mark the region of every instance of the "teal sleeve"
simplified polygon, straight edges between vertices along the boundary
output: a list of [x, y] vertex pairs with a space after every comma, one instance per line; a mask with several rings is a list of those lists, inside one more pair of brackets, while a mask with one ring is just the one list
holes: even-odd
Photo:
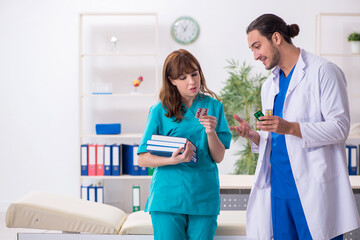
[[222, 104], [221, 102], [219, 108], [218, 113], [219, 113], [217, 121], [217, 127], [216, 132], [220, 141], [221, 141], [225, 148], [225, 149], [229, 149], [232, 136], [224, 113], [224, 109]]
[[144, 132], [142, 136], [142, 138], [139, 144], [139, 148], [138, 149], [137, 154], [145, 152], [147, 152], [146, 150], [147, 144], [147, 140], [151, 139], [151, 136], [154, 134], [159, 134], [160, 114], [158, 104], [156, 104], [150, 108], [148, 116], [147, 121]]

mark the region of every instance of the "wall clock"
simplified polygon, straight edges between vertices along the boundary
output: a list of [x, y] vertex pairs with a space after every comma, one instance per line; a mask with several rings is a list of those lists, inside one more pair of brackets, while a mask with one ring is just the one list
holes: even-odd
[[198, 37], [200, 29], [198, 24], [193, 18], [185, 16], [182, 16], [175, 20], [171, 27], [171, 35], [175, 41], [181, 44], [189, 44], [195, 41]]

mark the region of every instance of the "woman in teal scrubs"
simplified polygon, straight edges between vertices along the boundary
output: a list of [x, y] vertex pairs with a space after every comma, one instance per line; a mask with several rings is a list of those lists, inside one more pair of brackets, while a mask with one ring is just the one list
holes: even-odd
[[[225, 150], [230, 147], [231, 136], [225, 116], [223, 106], [217, 99], [217, 95], [208, 89], [199, 63], [195, 57], [186, 50], [181, 49], [173, 52], [166, 58], [163, 69], [162, 87], [159, 94], [160, 102], [154, 105], [150, 109], [144, 133], [138, 149], [138, 164], [143, 167], [155, 167], [150, 188], [150, 194], [144, 211], [150, 212], [152, 220], [155, 239], [174, 240], [194, 239], [198, 240], [213, 239], [217, 228], [217, 216], [220, 210], [220, 199], [217, 163], [223, 161]], [[174, 152], [171, 157], [163, 157], [150, 154], [146, 150], [146, 144], [153, 134], [186, 138], [197, 147], [197, 163], [190, 161], [193, 155], [192, 147], [188, 144], [184, 151], [181, 155], [181, 148]], [[199, 119], [194, 116], [198, 108], [208, 108], [208, 115]]]

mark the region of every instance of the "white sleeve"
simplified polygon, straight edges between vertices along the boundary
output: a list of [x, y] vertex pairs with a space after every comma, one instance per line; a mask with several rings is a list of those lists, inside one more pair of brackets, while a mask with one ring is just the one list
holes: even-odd
[[343, 72], [334, 64], [329, 62], [321, 66], [319, 70], [320, 92], [321, 95], [320, 100], [320, 108], [322, 117], [322, 121], [318, 122], [312, 122], [300, 123], [300, 128], [302, 136], [302, 144], [304, 148], [315, 147], [343, 142], [347, 139], [349, 133], [350, 123], [350, 118], [348, 97], [346, 87], [346, 80]]
[[250, 141], [251, 143], [251, 151], [254, 153], [259, 153], [259, 146], [254, 143], [255, 142]]
[[261, 131], [257, 131], [257, 132], [259, 135], [260, 136], [259, 145], [256, 145], [254, 142], [250, 141], [251, 143], [251, 151], [254, 153], [259, 153], [259, 150], [262, 144], [266, 145], [267, 143], [268, 138], [269, 134], [269, 132]]

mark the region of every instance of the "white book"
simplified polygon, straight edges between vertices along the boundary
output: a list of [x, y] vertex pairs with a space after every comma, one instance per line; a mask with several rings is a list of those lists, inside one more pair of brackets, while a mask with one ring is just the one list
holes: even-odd
[[187, 139], [188, 138], [176, 137], [171, 136], [157, 135], [152, 135], [151, 140], [155, 140], [171, 142], [180, 143], [186, 143]]
[[166, 141], [152, 140], [148, 140], [147, 143], [149, 145], [159, 146], [172, 147], [181, 148], [179, 147], [184, 147], [185, 145], [184, 143], [170, 142]]
[[179, 148], [173, 147], [157, 146], [152, 145], [148, 145], [147, 148], [148, 152], [150, 150], [156, 151], [171, 152], [171, 153], [177, 150]]

